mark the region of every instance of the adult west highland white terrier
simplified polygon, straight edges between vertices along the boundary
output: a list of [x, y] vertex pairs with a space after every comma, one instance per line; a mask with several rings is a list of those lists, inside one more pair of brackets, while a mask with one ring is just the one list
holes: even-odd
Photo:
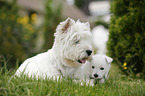
[[[16, 75], [19, 76], [21, 75], [19, 74], [25, 74], [29, 76], [29, 77], [34, 76], [37, 78], [39, 77], [41, 78], [45, 78], [46, 76], [50, 77], [69, 76], [69, 74], [71, 70], [81, 66], [82, 65], [91, 57], [92, 49], [92, 35], [90, 31], [90, 26], [88, 22], [86, 23], [81, 23], [79, 20], [76, 22], [73, 20], [69, 18], [66, 21], [62, 22], [57, 26], [56, 33], [54, 34], [55, 38], [54, 43], [52, 49], [51, 49], [44, 53], [39, 54], [35, 56], [24, 61], [18, 69], [17, 68]], [[75, 72], [75, 71], [76, 70], [72, 71]]]

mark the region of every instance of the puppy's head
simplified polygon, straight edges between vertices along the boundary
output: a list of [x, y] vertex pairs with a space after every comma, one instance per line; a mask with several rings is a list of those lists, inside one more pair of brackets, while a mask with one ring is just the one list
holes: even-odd
[[94, 79], [99, 79], [97, 80], [103, 79], [107, 79], [108, 78], [108, 74], [111, 66], [111, 61], [112, 63], [113, 59], [105, 55], [94, 55], [92, 58], [92, 60], [90, 60], [91, 68], [91, 77], [89, 78]]

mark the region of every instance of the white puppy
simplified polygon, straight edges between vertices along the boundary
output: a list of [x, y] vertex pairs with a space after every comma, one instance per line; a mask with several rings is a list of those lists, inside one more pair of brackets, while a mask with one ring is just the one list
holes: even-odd
[[[111, 65], [111, 61], [112, 63], [113, 59], [105, 55], [93, 55], [91, 60], [87, 62], [85, 63], [87, 64], [81, 65], [83, 66], [77, 68], [77, 69], [73, 69], [73, 68], [69, 71], [70, 77], [74, 77], [76, 82], [80, 81], [82, 84], [82, 81], [86, 83], [87, 85], [89, 84], [93, 86], [93, 85], [97, 83], [98, 80], [100, 84], [101, 83], [105, 83], [103, 82], [108, 79], [108, 75]], [[73, 71], [75, 70], [75, 74]]]
[[55, 38], [54, 43], [52, 49], [51, 49], [44, 53], [39, 54], [35, 56], [24, 61], [21, 65], [17, 70], [15, 75], [20, 76], [20, 74], [24, 74], [29, 76], [30, 78], [31, 76], [34, 77], [34, 75], [37, 79], [38, 77], [45, 78], [46, 76], [50, 77], [69, 76], [70, 71], [73, 69], [74, 69], [73, 73], [74, 73], [76, 68], [81, 66], [82, 64], [86, 63], [87, 59], [89, 59], [91, 55], [92, 51], [92, 35], [90, 31], [90, 27], [88, 22], [86, 23], [82, 23], [78, 20], [76, 23], [73, 19], [68, 18], [66, 21], [62, 22], [57, 26], [56, 33], [54, 34]]
[[92, 61], [91, 59], [90, 62], [91, 67], [90, 65], [91, 69], [91, 77], [90, 75], [91, 82], [97, 83], [98, 80], [99, 82], [100, 83], [104, 83], [104, 81], [108, 79], [109, 76], [108, 75], [111, 65], [111, 64], [113, 60], [113, 59], [105, 55], [95, 55], [92, 57]]

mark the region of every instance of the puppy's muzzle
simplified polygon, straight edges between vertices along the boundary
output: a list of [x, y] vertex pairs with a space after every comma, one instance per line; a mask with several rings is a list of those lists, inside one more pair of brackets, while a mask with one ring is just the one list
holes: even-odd
[[98, 76], [98, 74], [94, 74], [94, 77], [97, 78]]

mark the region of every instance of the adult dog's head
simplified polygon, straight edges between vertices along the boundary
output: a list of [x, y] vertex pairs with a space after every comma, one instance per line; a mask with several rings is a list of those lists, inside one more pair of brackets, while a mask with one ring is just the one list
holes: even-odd
[[55, 35], [54, 33], [55, 38], [55, 42], [54, 43], [53, 48], [60, 57], [60, 58], [64, 60], [65, 67], [66, 66], [73, 67], [77, 67], [83, 64], [91, 57], [92, 51], [92, 35], [90, 31], [90, 26], [88, 22], [86, 23], [82, 23], [78, 20], [76, 23], [73, 19], [68, 18], [63, 22], [61, 22], [57, 27]]

